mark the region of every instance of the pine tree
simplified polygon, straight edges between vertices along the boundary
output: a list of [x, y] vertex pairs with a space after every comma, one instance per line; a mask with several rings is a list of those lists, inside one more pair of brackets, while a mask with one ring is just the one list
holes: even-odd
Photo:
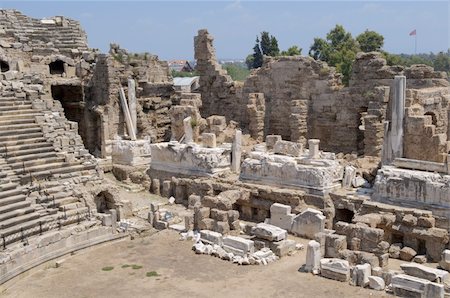
[[253, 49], [254, 53], [253, 54], [253, 63], [252, 67], [254, 68], [258, 68], [262, 66], [263, 60], [263, 54], [261, 51], [259, 38], [257, 36], [256, 41], [256, 43]]

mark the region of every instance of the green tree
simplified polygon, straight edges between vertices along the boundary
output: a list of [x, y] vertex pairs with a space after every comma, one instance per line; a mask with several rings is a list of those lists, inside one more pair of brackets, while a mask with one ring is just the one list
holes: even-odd
[[282, 51], [281, 54], [281, 56], [292, 56], [301, 55], [302, 49], [297, 46], [294, 45], [294, 46], [289, 47], [286, 51]]
[[274, 57], [279, 56], [280, 52], [277, 39], [273, 36], [271, 36], [271, 41], [270, 50], [268, 56], [270, 56]]
[[254, 62], [254, 58], [253, 54], [250, 54], [246, 57], [245, 62], [246, 64], [248, 69], [252, 69], [253, 67]]
[[261, 50], [263, 55], [269, 56], [269, 54], [271, 51], [272, 44], [271, 43], [271, 39], [269, 33], [265, 31], [264, 30], [261, 34], [260, 45]]
[[434, 69], [438, 71], [443, 71], [450, 72], [450, 55], [449, 53], [439, 52], [436, 56], [433, 62]]
[[262, 66], [263, 60], [263, 52], [261, 51], [259, 38], [257, 36], [256, 41], [256, 43], [253, 49], [254, 53], [253, 54], [253, 61], [252, 68], [257, 68]]
[[315, 60], [328, 61], [331, 47], [330, 46], [327, 41], [321, 38], [314, 38], [314, 40], [313, 44], [310, 48], [309, 53], [309, 55], [315, 59]]
[[352, 69], [352, 65], [356, 56], [356, 53], [360, 50], [356, 41], [348, 31], [347, 33], [343, 26], [337, 25], [326, 35], [326, 39], [319, 38], [315, 38], [309, 52], [310, 56], [317, 60], [321, 60], [326, 62], [330, 65], [336, 67], [337, 71], [343, 74], [343, 82], [348, 85]]
[[356, 37], [356, 40], [359, 44], [360, 49], [365, 52], [377, 51], [380, 52], [384, 44], [384, 37], [380, 34], [374, 31], [365, 30], [365, 31]]

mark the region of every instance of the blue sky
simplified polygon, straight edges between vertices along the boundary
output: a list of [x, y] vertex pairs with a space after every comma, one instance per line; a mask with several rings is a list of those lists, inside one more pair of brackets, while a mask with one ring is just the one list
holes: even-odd
[[108, 51], [110, 42], [115, 42], [132, 52], [149, 52], [163, 59], [193, 59], [193, 39], [198, 29], [207, 28], [215, 38], [215, 47], [219, 58], [243, 58], [251, 52], [257, 34], [264, 30], [276, 36], [282, 51], [292, 45], [299, 45], [306, 55], [314, 37], [324, 37], [329, 30], [337, 24], [341, 24], [355, 36], [367, 29], [374, 30], [385, 36], [385, 50], [395, 53], [414, 53], [414, 37], [408, 35], [413, 29], [417, 29], [417, 52], [438, 52], [449, 48], [450, 6], [448, 1], [381, 1], [377, 2], [363, 1], [201, 1], [29, 1], [14, 0], [16, 1], [0, 1], [0, 8], [15, 8], [32, 17], [39, 18], [62, 15], [79, 20], [87, 33], [90, 47], [99, 48], [104, 52]]

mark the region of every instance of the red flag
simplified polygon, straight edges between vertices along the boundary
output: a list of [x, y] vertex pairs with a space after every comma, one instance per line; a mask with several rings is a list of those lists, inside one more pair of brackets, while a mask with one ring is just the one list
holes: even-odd
[[415, 29], [409, 33], [409, 36], [415, 36], [416, 34], [416, 29]]

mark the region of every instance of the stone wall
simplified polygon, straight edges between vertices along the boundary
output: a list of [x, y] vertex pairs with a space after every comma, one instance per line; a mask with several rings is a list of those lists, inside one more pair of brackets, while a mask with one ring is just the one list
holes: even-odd
[[198, 30], [198, 35], [194, 38], [195, 58], [197, 61], [196, 69], [200, 74], [199, 84], [200, 84], [199, 92], [201, 93], [203, 102], [201, 113], [204, 118], [214, 115], [222, 115], [226, 117], [227, 121], [240, 119], [241, 115], [241, 110], [238, 105], [238, 96], [240, 88], [231, 78], [227, 73], [219, 64], [217, 60], [215, 50], [212, 44], [213, 38], [206, 29]]
[[[304, 143], [309, 138], [320, 139], [322, 148], [327, 151], [349, 153], [355, 152], [361, 155], [380, 157], [385, 130], [385, 121], [390, 121], [390, 111], [392, 107], [394, 78], [397, 75], [405, 75], [407, 80], [407, 108], [414, 105], [419, 105], [423, 108], [421, 116], [425, 114], [436, 120], [436, 128], [429, 137], [433, 149], [416, 149], [420, 144], [412, 131], [405, 131], [405, 154], [412, 158], [422, 158], [428, 160], [442, 160], [443, 155], [448, 148], [447, 141], [448, 127], [448, 90], [449, 82], [446, 73], [434, 71], [431, 67], [423, 65], [414, 65], [410, 67], [388, 66], [382, 54], [374, 52], [358, 54], [352, 68], [352, 73], [348, 88], [341, 85], [341, 75], [325, 63], [301, 56], [287, 57], [265, 57], [262, 67], [253, 71], [244, 83], [241, 90], [237, 83], [233, 82], [217, 62], [215, 51], [212, 44], [213, 38], [206, 30], [200, 30], [195, 40], [195, 49], [200, 77], [200, 87], [203, 103], [202, 115], [206, 117], [213, 114], [225, 115], [227, 119], [239, 122], [244, 132], [259, 137], [254, 131], [256, 127], [264, 127], [264, 135], [277, 134], [288, 140]], [[264, 123], [260, 119], [261, 115], [256, 115], [253, 108], [248, 107], [248, 98], [251, 93], [262, 93], [264, 97]], [[422, 123], [422, 132], [427, 128]]]

